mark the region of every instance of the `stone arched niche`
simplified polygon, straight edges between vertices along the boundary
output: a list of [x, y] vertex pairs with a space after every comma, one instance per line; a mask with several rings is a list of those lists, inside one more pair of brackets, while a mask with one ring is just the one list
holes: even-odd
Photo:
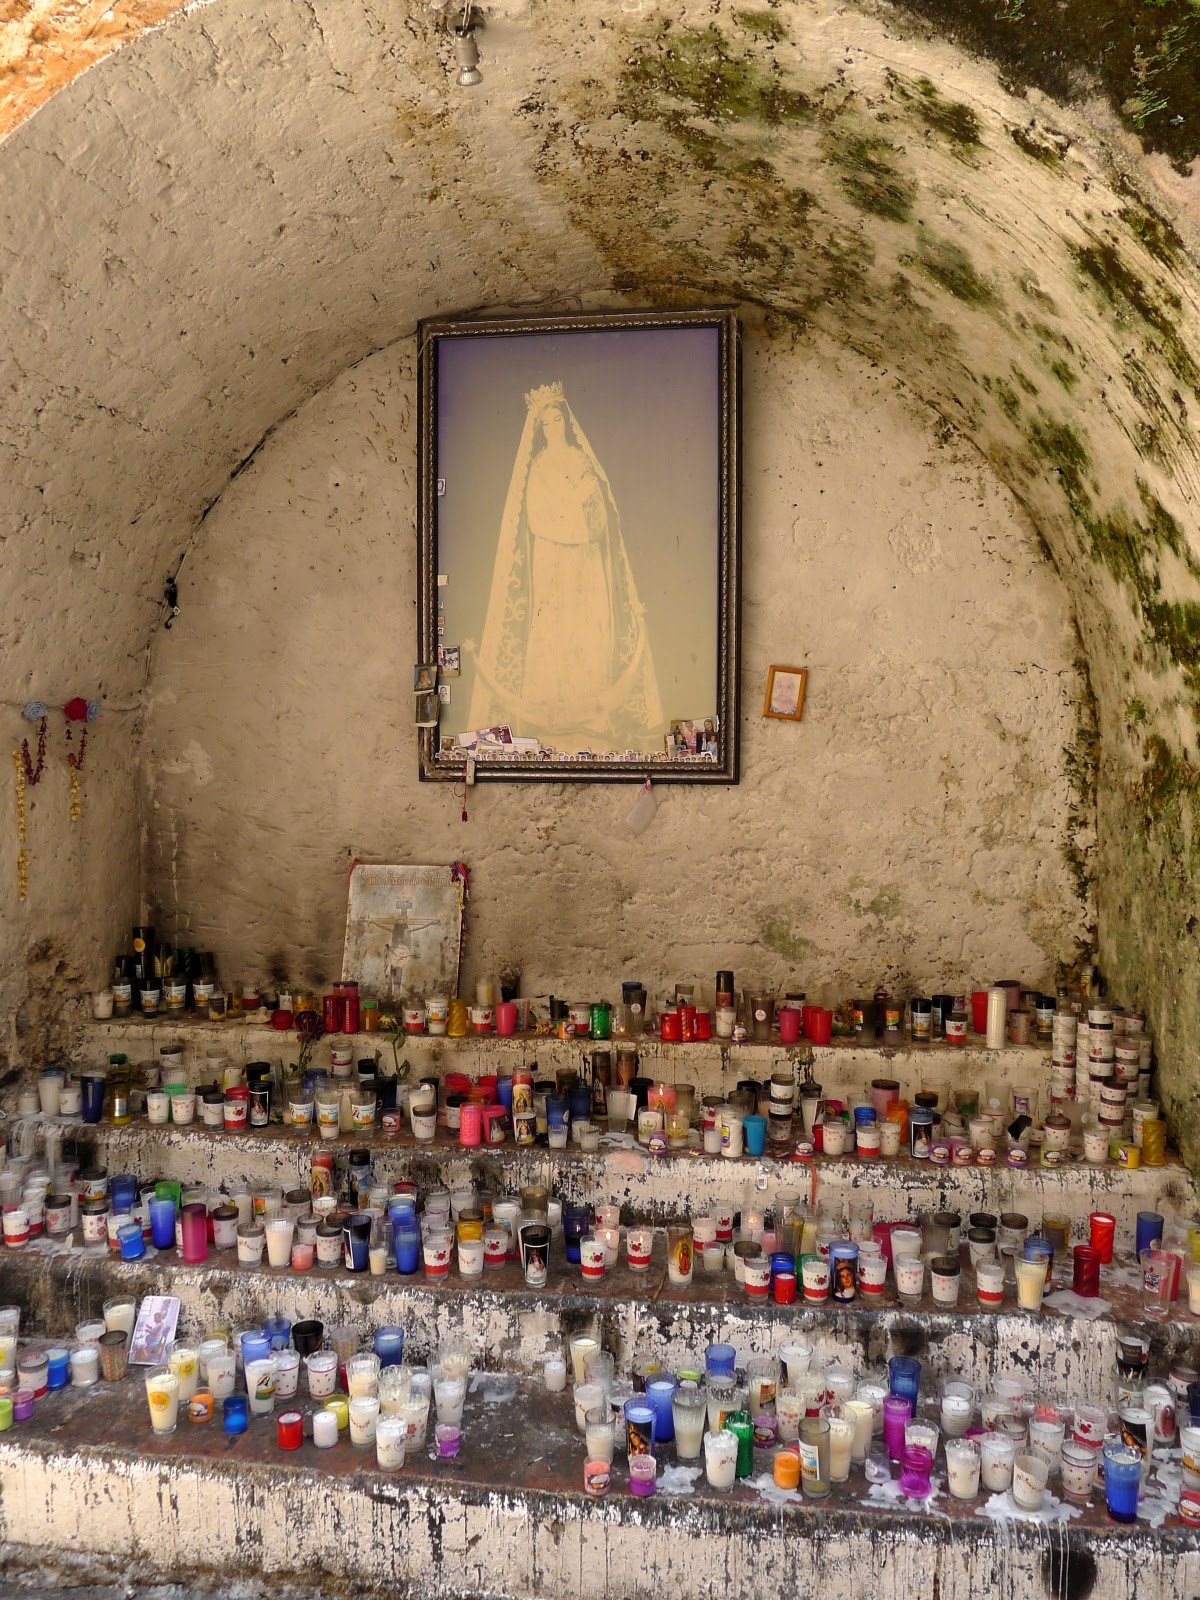
[[[1125, 32], [1087, 77], [1086, 24], [1010, 6], [1009, 31], [980, 23], [950, 38], [938, 8], [500, 4], [486, 18], [483, 84], [459, 91], [448, 76], [449, 44], [432, 13], [262, 5], [251, 14], [223, 2], [192, 8], [63, 88], [0, 145], [8, 375], [2, 393], [6, 539], [0, 550], [11, 624], [4, 651], [10, 700], [98, 692], [111, 703], [88, 812], [65, 851], [51, 783], [32, 818], [36, 889], [1, 934], [8, 1004], [29, 1021], [30, 958], [55, 970], [49, 992], [95, 977], [97, 963], [143, 899], [170, 909], [203, 893], [189, 840], [230, 840], [232, 858], [212, 874], [226, 892], [252, 858], [249, 887], [276, 855], [285, 874], [296, 800], [279, 810], [273, 790], [309, 787], [327, 848], [288, 898], [293, 927], [250, 921], [250, 897], [203, 909], [217, 943], [281, 950], [315, 971], [337, 957], [333, 887], [363, 769], [336, 762], [312, 737], [329, 712], [315, 668], [344, 651], [370, 655], [355, 763], [396, 750], [399, 804], [368, 842], [399, 854], [411, 846], [486, 862], [482, 876], [519, 883], [529, 834], [567, 829], [562, 900], [540, 884], [529, 917], [558, 918], [566, 977], [620, 930], [619, 963], [658, 951], [668, 924], [691, 938], [668, 948], [703, 968], [728, 940], [765, 977], [797, 972], [811, 986], [929, 963], [946, 970], [947, 919], [937, 905], [948, 861], [966, 868], [971, 840], [1017, 862], [1014, 890], [959, 958], [974, 971], [1007, 959], [1042, 963], [1042, 982], [1089, 937], [1094, 898], [1102, 962], [1124, 997], [1147, 1003], [1159, 1040], [1169, 1104], [1187, 1137], [1197, 1015], [1192, 837], [1198, 663], [1194, 107], [1174, 62]], [[1004, 671], [1017, 676], [1051, 640], [1052, 702], [1017, 719], [999, 763], [1009, 800], [988, 819], [984, 737], [966, 764], [968, 793], [945, 861], [933, 848], [851, 886], [852, 827], [836, 861], [839, 900], [811, 898], [830, 851], [805, 862], [790, 750], [778, 748], [752, 720], [761, 664], [794, 621], [784, 595], [750, 568], [747, 785], [669, 806], [639, 850], [655, 910], [625, 922], [627, 900], [586, 904], [609, 881], [622, 811], [612, 800], [487, 796], [469, 826], [401, 774], [412, 616], [396, 575], [411, 540], [410, 374], [405, 342], [422, 316], [477, 307], [724, 302], [747, 306], [753, 374], [748, 551], [775, 552], [802, 599], [806, 561], [827, 569], [845, 532], [868, 592], [880, 557], [909, 572], [930, 556], [1010, 565], [987, 622], [1005, 637]], [[342, 538], [356, 602], [355, 636], [323, 638], [321, 607], [296, 611], [268, 663], [253, 632], [272, 524], [310, 532], [314, 506], [324, 513], [313, 566], [329, 573]], [[914, 650], [899, 718], [937, 730], [947, 707], [958, 739], [994, 706], [964, 697], [904, 607], [897, 627], [857, 618], [858, 671], [870, 676], [872, 644]], [[309, 691], [272, 704], [289, 756], [224, 806], [242, 697], [262, 682]], [[857, 430], [876, 486], [867, 517], [813, 512], [819, 428]], [[348, 509], [336, 459], [310, 508], [254, 499], [256, 484], [280, 492], [307, 445], [336, 438], [354, 460], [363, 515]], [[803, 730], [832, 819], [840, 768], [860, 728], [812, 721]], [[876, 867], [938, 832], [933, 790], [911, 811], [883, 813], [890, 824]], [[206, 709], [227, 730], [208, 777], [171, 706]], [[746, 885], [743, 899], [763, 909], [733, 924], [705, 881], [726, 871]], [[169, 634], [161, 632], [163, 579], [178, 570], [185, 611]], [[901, 465], [932, 461], [941, 526]], [[480, 896], [479, 959], [491, 959], [505, 928]], [[1192, 25], [1184, 5], [1150, 7], [1134, 28]], [[245, 618], [237, 659], [217, 660], [211, 647]], [[801, 863], [783, 890], [772, 876], [780, 850]], [[812, 406], [807, 379], [828, 387], [831, 417]], [[264, 719], [258, 704], [243, 746], [261, 750]], [[1139, 103], [1120, 63], [1137, 46]], [[872, 974], [852, 972], [851, 948], [868, 951]], [[891, 761], [884, 726], [868, 748]]]

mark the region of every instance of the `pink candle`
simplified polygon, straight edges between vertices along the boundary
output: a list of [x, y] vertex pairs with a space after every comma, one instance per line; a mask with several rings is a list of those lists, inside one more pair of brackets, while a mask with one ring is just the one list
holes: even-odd
[[647, 1092], [647, 1109], [662, 1109], [664, 1113], [676, 1111], [676, 1089], [672, 1086], [661, 1082], [652, 1086]]

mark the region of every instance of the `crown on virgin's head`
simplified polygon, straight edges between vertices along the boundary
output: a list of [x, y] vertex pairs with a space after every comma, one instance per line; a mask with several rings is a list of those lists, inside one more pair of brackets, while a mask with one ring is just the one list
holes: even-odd
[[537, 387], [525, 393], [525, 400], [528, 408], [532, 409], [548, 402], [560, 402], [564, 400], [563, 384], [559, 381]]

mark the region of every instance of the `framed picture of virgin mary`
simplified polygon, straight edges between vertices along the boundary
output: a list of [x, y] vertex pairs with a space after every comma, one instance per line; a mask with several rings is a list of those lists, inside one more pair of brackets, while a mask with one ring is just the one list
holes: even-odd
[[424, 322], [419, 328], [418, 621], [416, 661], [455, 662], [458, 672], [440, 704], [438, 727], [417, 729], [422, 778], [459, 780], [472, 759], [476, 779], [608, 781], [737, 782], [738, 772], [739, 562], [739, 337], [735, 313], [721, 310]]

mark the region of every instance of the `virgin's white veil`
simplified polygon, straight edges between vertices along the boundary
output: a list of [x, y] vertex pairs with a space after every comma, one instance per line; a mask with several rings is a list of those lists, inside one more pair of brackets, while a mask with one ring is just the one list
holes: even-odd
[[507, 722], [515, 734], [532, 731], [545, 707], [534, 686], [524, 683], [525, 653], [530, 624], [530, 536], [526, 508], [527, 489], [539, 427], [548, 410], [559, 410], [568, 424], [570, 438], [584, 454], [600, 486], [607, 510], [607, 531], [603, 550], [614, 645], [612, 676], [609, 685], [597, 685], [596, 706], [581, 708], [580, 727], [572, 732], [601, 738], [612, 734], [620, 713], [623, 727], [634, 721], [643, 737], [657, 738], [665, 724], [646, 632], [644, 609], [639, 599], [608, 477], [563, 393], [562, 383], [551, 383], [525, 394], [527, 412], [503, 509], [484, 628], [477, 656], [468, 723], [472, 730]]

